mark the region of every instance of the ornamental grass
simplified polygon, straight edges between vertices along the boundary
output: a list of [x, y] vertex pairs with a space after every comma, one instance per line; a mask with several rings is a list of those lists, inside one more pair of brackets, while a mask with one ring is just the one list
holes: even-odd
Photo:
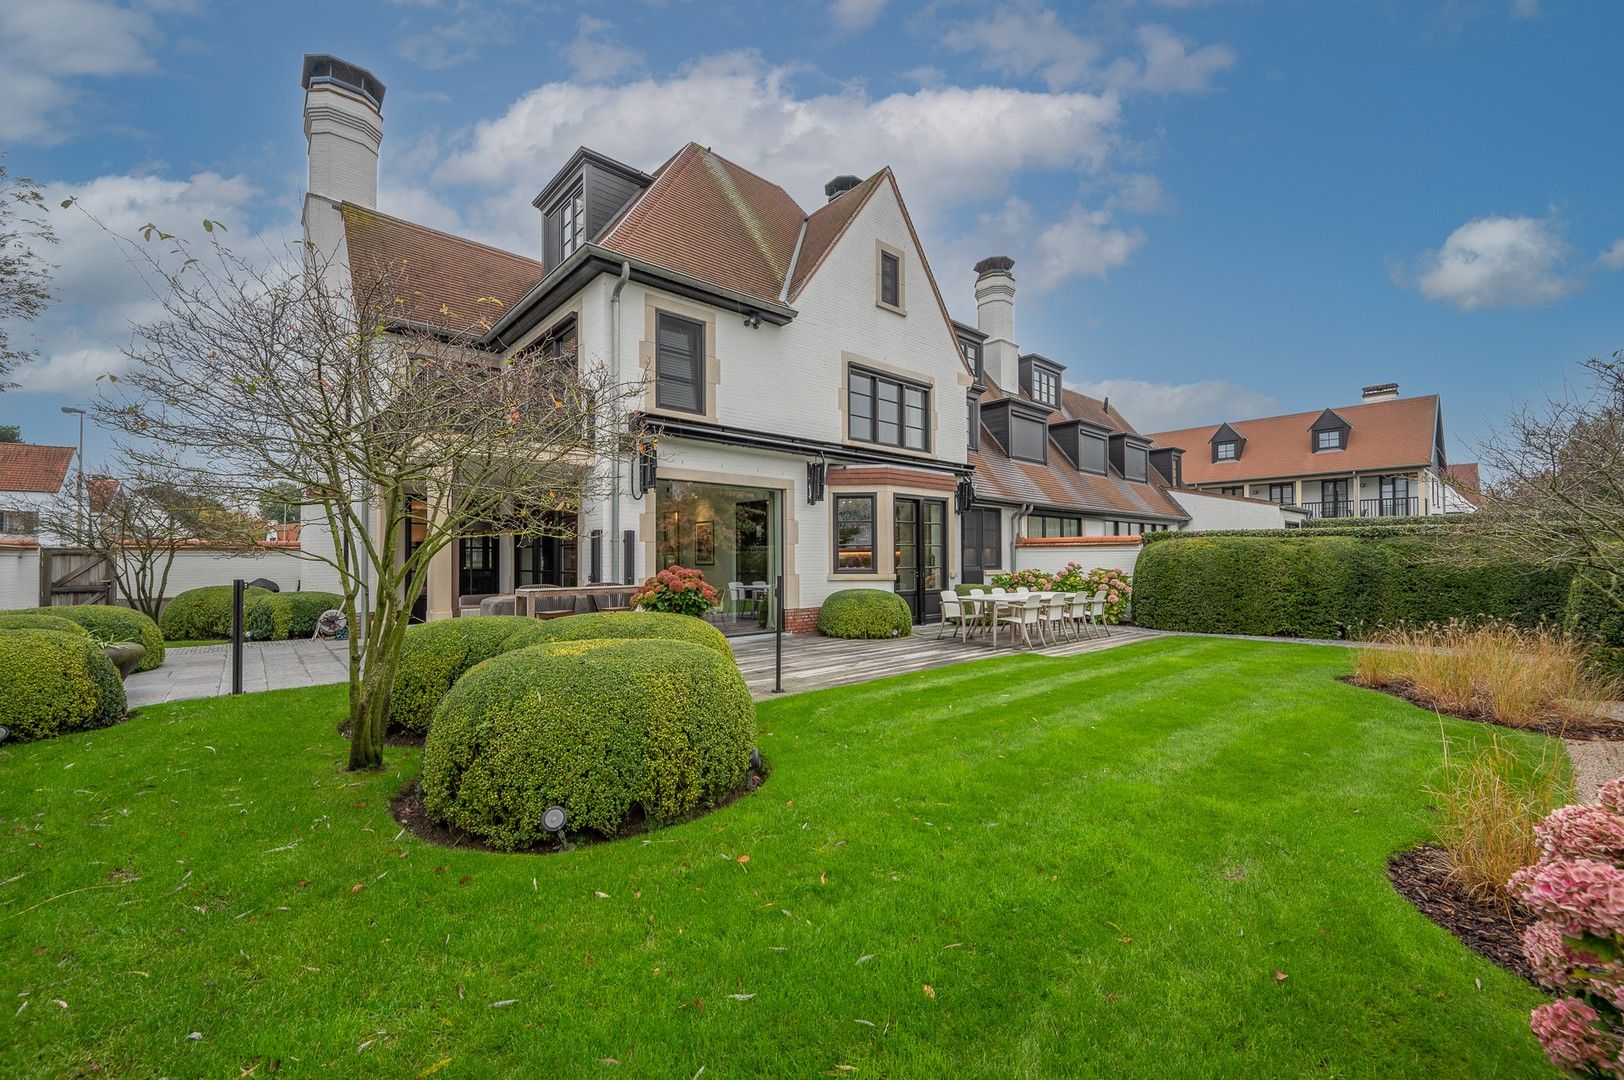
[[1471, 897], [1509, 907], [1505, 884], [1514, 872], [1536, 860], [1538, 853], [1536, 827], [1567, 795], [1567, 777], [1559, 755], [1542, 751], [1538, 757], [1522, 756], [1495, 737], [1488, 744], [1470, 747], [1464, 756], [1451, 753], [1447, 739], [1444, 746], [1444, 763], [1435, 786], [1429, 789], [1438, 812], [1438, 840], [1450, 856], [1453, 877]]

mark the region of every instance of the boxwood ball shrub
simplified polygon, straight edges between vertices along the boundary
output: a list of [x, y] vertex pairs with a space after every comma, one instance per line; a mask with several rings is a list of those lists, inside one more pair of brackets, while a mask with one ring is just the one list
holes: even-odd
[[0, 629], [38, 629], [62, 631], [71, 634], [88, 637], [89, 633], [83, 626], [66, 618], [26, 611], [0, 611]]
[[731, 662], [733, 654], [724, 634], [705, 620], [689, 615], [649, 611], [585, 613], [552, 620], [536, 621], [540, 628], [537, 641], [560, 641], [602, 639], [641, 639], [648, 638], [683, 641], [711, 649]]
[[570, 830], [613, 836], [636, 821], [669, 822], [720, 803], [744, 783], [755, 738], [755, 709], [737, 665], [714, 651], [688, 642], [651, 639], [554, 642], [512, 651], [475, 667], [455, 684], [436, 710], [425, 747], [421, 780], [425, 808], [430, 818], [475, 835], [502, 851], [534, 846], [551, 839], [542, 827], [543, 812], [555, 803], [567, 809]]
[[886, 638], [911, 635], [912, 615], [905, 601], [894, 593], [886, 590], [858, 588], [838, 591], [830, 595], [820, 608], [818, 623], [819, 632], [825, 636], [841, 638]]
[[143, 613], [127, 607], [85, 604], [31, 609], [29, 613], [66, 619], [78, 625], [96, 638], [114, 643], [130, 641], [142, 644], [145, 652], [136, 670], [143, 671], [155, 669], [161, 665], [165, 657], [164, 637], [157, 623]]
[[[230, 637], [232, 625], [233, 585], [204, 586], [181, 592], [167, 602], [161, 611], [159, 623], [166, 640], [194, 640]], [[245, 624], [249, 612], [260, 600], [275, 595], [263, 589], [247, 588], [244, 594], [244, 612]]]
[[122, 717], [127, 709], [123, 687], [116, 671], [98, 644], [82, 631], [76, 633], [47, 629], [0, 629], [0, 725], [6, 726], [17, 740], [28, 741], [110, 724]]
[[399, 729], [420, 733], [428, 731], [433, 712], [452, 685], [471, 667], [511, 649], [536, 643], [545, 622], [522, 616], [479, 616], [436, 621], [410, 627], [405, 633], [390, 701], [390, 725]]
[[[251, 603], [245, 599], [244, 630], [246, 638], [257, 641], [311, 638], [321, 614], [328, 610], [342, 610], [344, 597], [335, 593], [312, 591], [266, 593], [255, 597]], [[229, 606], [226, 626], [229, 633]], [[227, 592], [227, 604], [231, 600]]]

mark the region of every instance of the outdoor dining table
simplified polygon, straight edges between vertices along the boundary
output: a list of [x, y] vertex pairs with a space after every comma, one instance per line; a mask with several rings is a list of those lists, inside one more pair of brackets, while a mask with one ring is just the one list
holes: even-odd
[[[970, 594], [961, 598], [961, 602], [975, 609], [978, 620], [985, 613], [988, 617], [988, 623], [991, 629], [991, 648], [997, 648], [997, 610], [1000, 606], [1011, 607], [1022, 605], [1029, 599], [1036, 597], [1045, 602], [1055, 596], [1064, 594], [1053, 591], [1032, 591], [1020, 594], [1008, 593], [998, 595], [986, 594]], [[965, 640], [968, 640], [969, 625], [966, 621], [963, 632]]]

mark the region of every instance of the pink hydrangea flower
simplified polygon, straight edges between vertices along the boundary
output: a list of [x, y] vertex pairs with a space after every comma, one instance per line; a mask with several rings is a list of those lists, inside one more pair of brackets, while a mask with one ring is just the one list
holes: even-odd
[[1624, 777], [1620, 777], [1604, 783], [1599, 790], [1598, 797], [1599, 805], [1617, 814], [1624, 814]]
[[1533, 1009], [1529, 1025], [1540, 1041], [1549, 1060], [1558, 1068], [1577, 1073], [1610, 1069], [1620, 1049], [1607, 1032], [1596, 1025], [1600, 1018], [1595, 1010], [1578, 998], [1569, 997]]
[[1535, 836], [1541, 855], [1547, 859], [1574, 858], [1590, 858], [1612, 860], [1624, 855], [1624, 820], [1612, 811], [1600, 805], [1571, 805], [1559, 808], [1552, 812], [1536, 827]]
[[1548, 920], [1565, 936], [1578, 937], [1588, 933], [1606, 936], [1624, 932], [1624, 872], [1611, 864], [1583, 858], [1545, 861], [1517, 871], [1508, 883], [1510, 889], [1537, 917]]

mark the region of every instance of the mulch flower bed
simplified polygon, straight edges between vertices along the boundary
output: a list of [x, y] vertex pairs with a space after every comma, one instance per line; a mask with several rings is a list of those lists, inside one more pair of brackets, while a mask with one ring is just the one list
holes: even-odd
[[1534, 983], [1533, 971], [1524, 955], [1520, 939], [1525, 928], [1535, 920], [1517, 904], [1508, 908], [1500, 903], [1471, 897], [1452, 875], [1452, 863], [1445, 849], [1428, 843], [1395, 856], [1388, 862], [1388, 875], [1396, 890], [1432, 921], [1455, 935], [1468, 948], [1498, 965]]
[[1624, 741], [1624, 720], [1605, 715], [1577, 713], [1566, 715], [1553, 715], [1529, 725], [1514, 725], [1503, 722], [1490, 715], [1438, 709], [1431, 701], [1404, 682], [1378, 683], [1363, 682], [1351, 675], [1340, 677], [1340, 681], [1359, 687], [1395, 696], [1425, 709], [1463, 720], [1579, 741]]
[[[391, 801], [390, 808], [392, 816], [411, 833], [424, 841], [442, 846], [487, 851], [497, 851], [478, 837], [455, 828], [432, 821], [425, 810], [422, 791], [414, 778]], [[714, 812], [755, 791], [766, 779], [768, 771], [765, 767], [750, 769], [741, 785], [718, 804], [679, 821], [665, 822], [657, 827], [662, 828], [699, 818]], [[652, 831], [647, 821], [639, 818], [631, 821], [614, 837], [604, 837], [592, 832], [576, 832], [565, 830], [572, 847], [582, 847], [621, 840]], [[566, 850], [553, 841], [505, 854], [550, 854]]]

